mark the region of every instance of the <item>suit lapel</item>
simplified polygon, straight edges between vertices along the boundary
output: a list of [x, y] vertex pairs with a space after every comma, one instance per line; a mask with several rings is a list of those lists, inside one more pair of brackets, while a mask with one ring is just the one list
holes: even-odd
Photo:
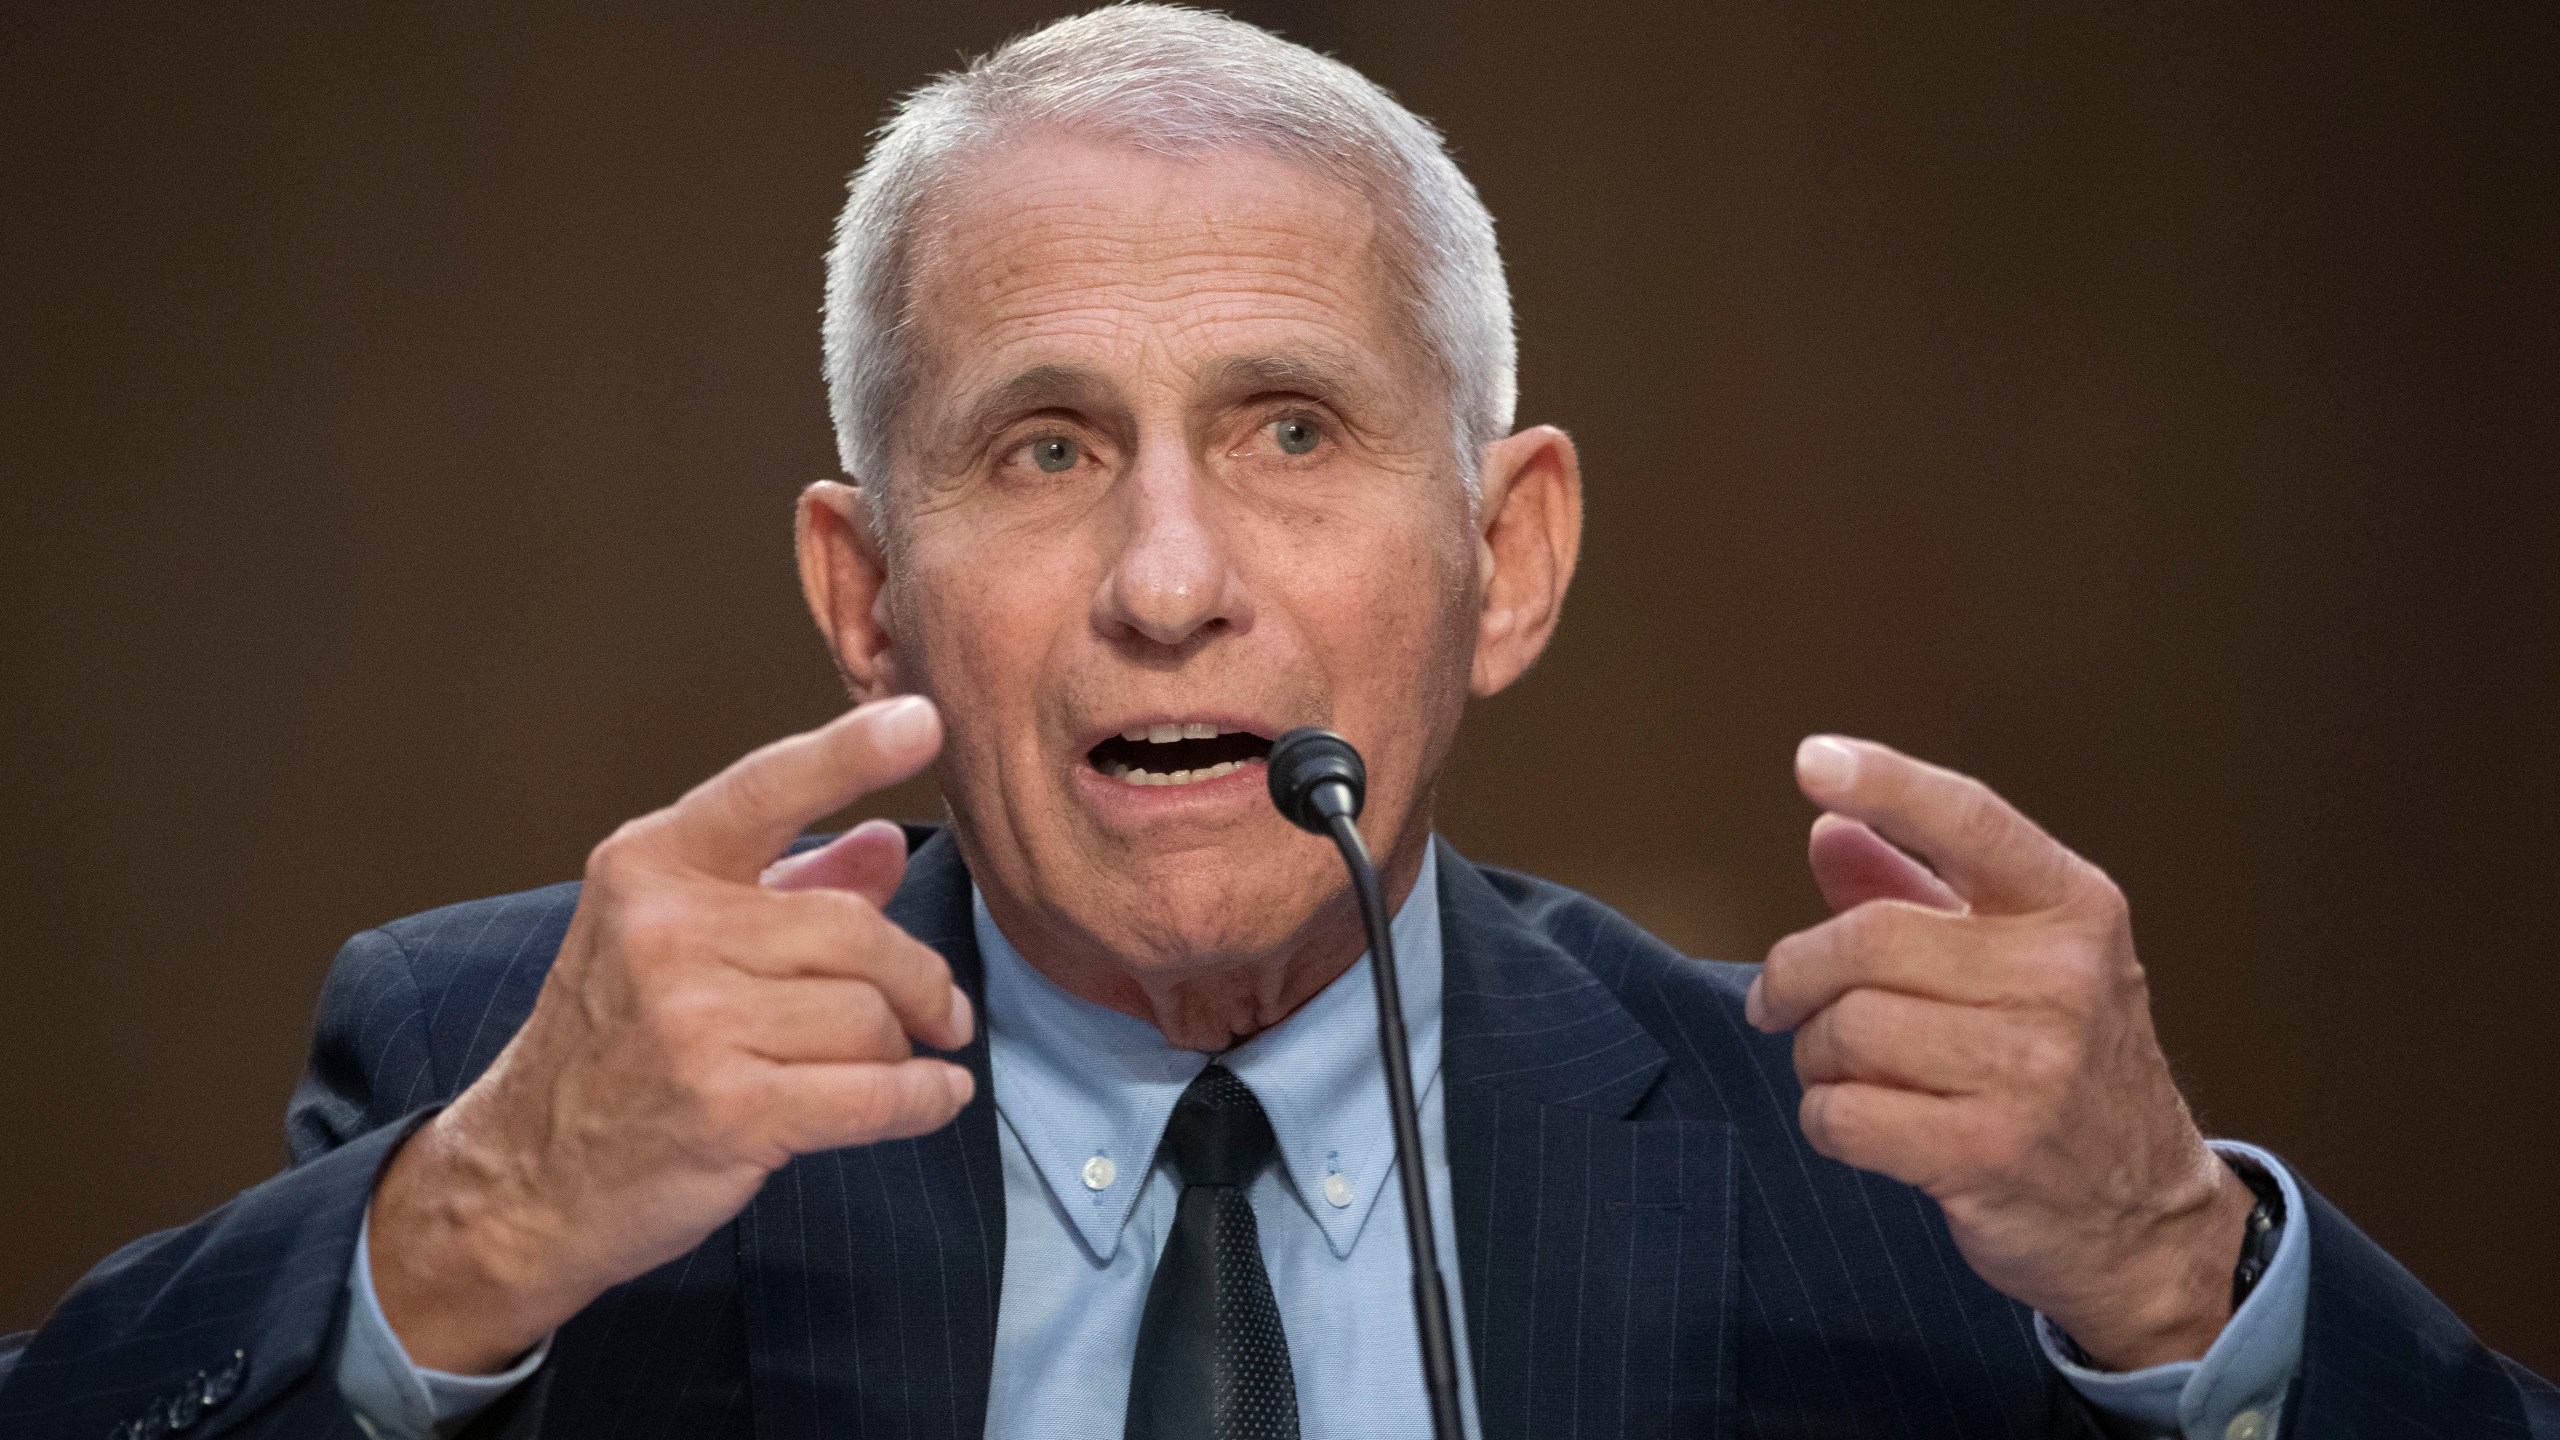
[[1731, 1135], [1722, 1122], [1676, 1119], [1676, 1107], [1654, 1105], [1635, 1118], [1667, 1065], [1662, 1049], [1584, 962], [1529, 925], [1476, 869], [1444, 844], [1439, 866], [1444, 934], [1443, 1082], [1461, 1280], [1482, 1429], [1488, 1440], [1525, 1435], [1714, 1433], [1730, 1414]]
[[[991, 1373], [1004, 1235], [1002, 1176], [984, 1023], [967, 1048], [952, 1055], [976, 1074], [977, 1095], [955, 1124], [925, 1137], [801, 1156], [775, 1173], [741, 1219], [740, 1235], [756, 1433], [767, 1440], [827, 1437], [977, 1437], [984, 1427]], [[918, 844], [887, 916], [944, 955], [982, 1018], [985, 1014], [983, 972], [970, 921], [969, 877], [947, 832]]]
[[[1444, 934], [1443, 1083], [1465, 1317], [1484, 1435], [1712, 1433], [1730, 1412], [1731, 1136], [1722, 1122], [1635, 1116], [1664, 1075], [1664, 1052], [1582, 961], [1527, 924], [1470, 864], [1444, 845], [1439, 866]], [[957, 1058], [977, 1075], [978, 1096], [954, 1125], [927, 1137], [803, 1156], [775, 1173], [738, 1225], [756, 1433], [765, 1440], [870, 1436], [977, 1437], [984, 1429], [1003, 1261], [1003, 1189], [984, 1026]], [[921, 842], [888, 915], [942, 953], [984, 1017], [984, 977], [970, 922], [967, 873], [947, 832]]]

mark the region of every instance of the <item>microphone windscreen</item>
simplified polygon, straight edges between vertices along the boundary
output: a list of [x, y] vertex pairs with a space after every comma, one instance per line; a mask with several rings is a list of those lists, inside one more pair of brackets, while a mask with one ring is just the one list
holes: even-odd
[[1303, 727], [1286, 732], [1275, 742], [1267, 758], [1269, 791], [1276, 807], [1292, 824], [1320, 836], [1330, 833], [1326, 818], [1313, 803], [1318, 788], [1329, 783], [1343, 784], [1349, 792], [1351, 815], [1358, 815], [1365, 797], [1365, 766], [1357, 750], [1340, 735], [1320, 727]]

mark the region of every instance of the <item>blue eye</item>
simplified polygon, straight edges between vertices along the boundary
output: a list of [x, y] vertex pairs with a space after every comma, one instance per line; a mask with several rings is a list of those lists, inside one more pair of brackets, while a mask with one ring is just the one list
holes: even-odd
[[1272, 429], [1274, 439], [1283, 452], [1292, 455], [1304, 455], [1315, 449], [1321, 437], [1320, 432], [1312, 421], [1303, 418], [1291, 417], [1274, 422]]
[[1033, 461], [1040, 470], [1049, 473], [1062, 473], [1073, 468], [1081, 457], [1081, 448], [1075, 441], [1061, 437], [1050, 437], [1032, 442], [1031, 449]]

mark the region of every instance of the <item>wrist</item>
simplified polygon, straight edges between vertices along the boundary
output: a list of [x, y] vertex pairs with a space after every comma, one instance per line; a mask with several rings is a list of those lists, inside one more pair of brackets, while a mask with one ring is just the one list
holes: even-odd
[[559, 1248], [546, 1242], [538, 1211], [506, 1165], [476, 1142], [458, 1106], [431, 1118], [396, 1152], [377, 1184], [372, 1204], [369, 1247], [373, 1286], [385, 1318], [413, 1365], [460, 1375], [494, 1374], [505, 1369], [584, 1303], [556, 1273]]
[[2054, 1317], [2095, 1364], [2107, 1370], [2128, 1371], [2202, 1358], [2233, 1315], [2233, 1270], [2241, 1254], [2256, 1197], [2241, 1178], [2208, 1152], [2209, 1170], [2188, 1199], [2166, 1211], [2152, 1227], [2140, 1261], [2125, 1268], [2127, 1284], [2110, 1296], [2101, 1313], [2070, 1320]]

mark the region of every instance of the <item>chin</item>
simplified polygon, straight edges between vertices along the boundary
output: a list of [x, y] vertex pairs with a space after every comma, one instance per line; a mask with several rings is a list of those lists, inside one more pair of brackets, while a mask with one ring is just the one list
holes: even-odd
[[1306, 933], [1322, 908], [1345, 893], [1347, 882], [1331, 851], [1312, 838], [1291, 833], [1280, 841], [1197, 850], [1159, 857], [1141, 867], [1142, 873], [1109, 875], [1091, 892], [1103, 901], [1081, 926], [1124, 965], [1143, 970], [1201, 969], [1285, 953]]

